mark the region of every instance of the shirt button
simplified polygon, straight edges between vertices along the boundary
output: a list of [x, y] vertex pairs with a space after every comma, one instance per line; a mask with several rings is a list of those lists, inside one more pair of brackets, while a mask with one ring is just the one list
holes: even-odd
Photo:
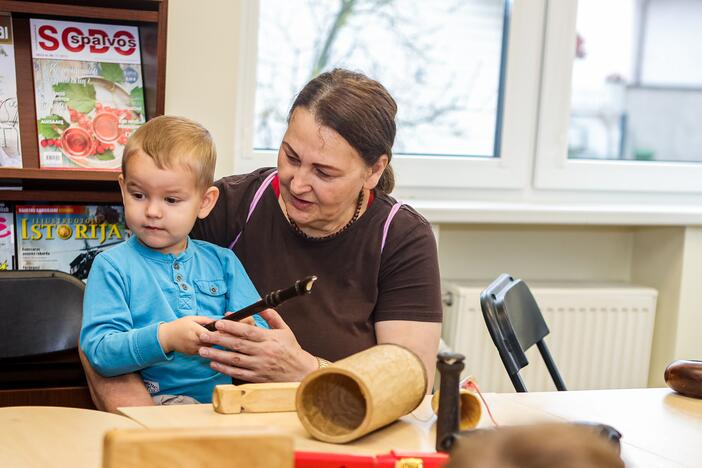
[[181, 284], [181, 288], [185, 291], [189, 290], [188, 289], [188, 288], [187, 284], [183, 284], [185, 283]]
[[180, 265], [178, 263], [174, 263], [173, 266], [173, 267], [175, 270], [179, 270], [180, 269]]
[[178, 274], [176, 277], [176, 281], [178, 282], [182, 281], [183, 278], [182, 275]]
[[210, 292], [214, 294], [215, 293], [217, 292], [217, 288], [215, 287], [211, 287], [210, 290]]

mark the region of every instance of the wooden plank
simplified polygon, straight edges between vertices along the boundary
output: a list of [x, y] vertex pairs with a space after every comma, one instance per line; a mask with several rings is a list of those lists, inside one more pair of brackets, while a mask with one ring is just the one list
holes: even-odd
[[37, 2], [0, 0], [0, 10], [13, 13], [24, 13], [32, 15], [54, 16], [65, 17], [76, 17], [88, 19], [123, 20], [127, 21], [154, 22], [160, 21], [158, 11], [134, 9], [113, 8]]
[[50, 170], [34, 168], [0, 168], [0, 180], [5, 179], [20, 179], [68, 180], [105, 181], [117, 181], [120, 172], [116, 171], [100, 171], [78, 170], [67, 169], [65, 170]]
[[95, 192], [93, 191], [57, 191], [25, 190], [0, 190], [0, 201], [7, 202], [14, 202], [21, 201], [36, 202], [40, 201], [51, 202], [112, 203], [117, 203], [121, 204], [122, 200], [120, 192], [116, 191]]
[[103, 453], [103, 468], [160, 467], [194, 467], [217, 466], [266, 467], [292, 468], [294, 461], [293, 439], [288, 435], [266, 428], [216, 428], [165, 429], [117, 429], [107, 433], [104, 440]]
[[159, 10], [159, 17], [157, 37], [157, 55], [158, 59], [157, 64], [156, 87], [156, 115], [163, 115], [165, 112], [165, 97], [166, 75], [167, 43], [167, 30], [168, 8], [168, 2], [165, 0], [161, 4]]
[[295, 411], [295, 397], [300, 382], [291, 382], [287, 383], [266, 383], [235, 385], [217, 385], [213, 394], [213, 406], [216, 412], [224, 414], [232, 414], [244, 412], [254, 413], [265, 412], [274, 412]]
[[89, 390], [87, 386], [78, 386], [74, 387], [58, 387], [9, 389], [0, 390], [0, 407], [13, 406], [40, 406], [67, 407], [95, 409]]

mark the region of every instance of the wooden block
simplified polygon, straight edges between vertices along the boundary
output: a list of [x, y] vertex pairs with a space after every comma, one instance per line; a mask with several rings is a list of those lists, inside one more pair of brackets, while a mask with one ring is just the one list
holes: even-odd
[[221, 466], [270, 467], [281, 467], [292, 468], [294, 464], [294, 444], [291, 436], [266, 428], [228, 427], [203, 428], [182, 429], [116, 429], [106, 433], [103, 444], [103, 468], [165, 468], [184, 467], [193, 468]]
[[268, 412], [296, 411], [295, 400], [297, 390], [300, 382], [289, 382], [287, 383], [257, 383], [238, 385], [217, 385], [213, 393], [213, 406], [216, 412], [224, 414], [247, 412], [255, 413]]

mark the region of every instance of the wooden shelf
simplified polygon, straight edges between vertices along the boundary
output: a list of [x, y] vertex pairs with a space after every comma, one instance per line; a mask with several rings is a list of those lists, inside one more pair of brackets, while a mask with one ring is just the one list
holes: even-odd
[[91, 181], [117, 181], [120, 172], [79, 170], [63, 169], [61, 170], [29, 168], [0, 168], [0, 180], [23, 180], [27, 179], [40, 180]]
[[[156, 23], [159, 19], [159, 13], [157, 9], [153, 10], [139, 10], [119, 8], [101, 7], [52, 3], [24, 1], [8, 1], [0, 0], [0, 11], [8, 11], [14, 13], [22, 13], [36, 15], [62, 17], [77, 17], [87, 19], [118, 20], [125, 21], [151, 22]], [[148, 2], [139, 2], [142, 4], [148, 5]], [[131, 2], [121, 2], [128, 5]]]
[[121, 204], [122, 200], [119, 191], [72, 191], [40, 190], [0, 190], [0, 200], [8, 202], [55, 202], [68, 203], [72, 202], [89, 203], [114, 203]]

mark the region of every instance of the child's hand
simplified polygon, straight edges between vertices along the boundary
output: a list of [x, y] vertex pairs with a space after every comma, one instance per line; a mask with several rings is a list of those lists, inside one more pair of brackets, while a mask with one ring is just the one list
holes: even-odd
[[192, 355], [198, 353], [198, 349], [203, 345], [198, 337], [204, 329], [202, 325], [212, 322], [213, 319], [201, 316], [186, 316], [171, 322], [161, 323], [158, 329], [158, 339], [165, 353], [176, 351], [186, 354]]

